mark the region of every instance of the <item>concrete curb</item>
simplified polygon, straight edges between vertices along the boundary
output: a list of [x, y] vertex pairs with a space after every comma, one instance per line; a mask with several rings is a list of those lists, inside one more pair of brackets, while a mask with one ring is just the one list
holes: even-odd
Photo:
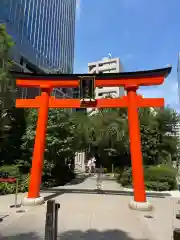
[[[146, 191], [147, 195], [149, 193], [153, 193], [157, 194], [155, 193], [159, 194], [157, 193], [162, 194], [168, 194], [173, 198], [180, 198], [180, 191], [179, 190], [165, 191], [152, 191], [148, 190]], [[129, 192], [133, 192], [133, 189], [129, 188], [123, 188], [123, 190]]]

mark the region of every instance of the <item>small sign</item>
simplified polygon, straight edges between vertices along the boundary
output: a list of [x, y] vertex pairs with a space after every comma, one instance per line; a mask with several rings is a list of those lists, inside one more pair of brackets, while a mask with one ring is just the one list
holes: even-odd
[[83, 99], [94, 99], [95, 97], [95, 82], [93, 77], [84, 77], [83, 79], [83, 76], [80, 80], [80, 98]]

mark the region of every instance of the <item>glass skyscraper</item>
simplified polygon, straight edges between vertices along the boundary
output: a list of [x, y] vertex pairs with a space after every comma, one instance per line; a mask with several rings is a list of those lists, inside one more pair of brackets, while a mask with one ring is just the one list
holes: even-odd
[[73, 71], [74, 57], [75, 20], [76, 0], [0, 0], [0, 23], [5, 23], [7, 28], [8, 33], [12, 36], [16, 44], [12, 52], [13, 58], [17, 63], [32, 71], [33, 71], [36, 66], [38, 69], [46, 72], [59, 71], [64, 73]]

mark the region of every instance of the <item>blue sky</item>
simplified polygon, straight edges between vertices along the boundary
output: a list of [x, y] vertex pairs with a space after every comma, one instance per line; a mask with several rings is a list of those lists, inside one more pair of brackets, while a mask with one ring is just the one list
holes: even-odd
[[165, 103], [179, 111], [177, 83], [177, 57], [180, 50], [180, 0], [111, 0], [77, 0], [76, 42], [75, 55], [75, 73], [86, 73], [88, 62], [99, 60], [111, 53], [113, 57], [120, 57], [126, 72], [130, 71], [162, 68], [171, 63], [173, 69], [171, 74], [165, 81], [164, 86], [148, 87], [138, 90], [146, 97], [165, 97]]

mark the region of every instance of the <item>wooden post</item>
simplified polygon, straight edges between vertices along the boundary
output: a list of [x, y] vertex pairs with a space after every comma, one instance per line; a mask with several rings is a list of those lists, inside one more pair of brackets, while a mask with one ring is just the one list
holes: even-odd
[[41, 98], [41, 104], [39, 109], [36, 133], [32, 163], [31, 173], [30, 178], [29, 190], [28, 194], [28, 198], [39, 198], [40, 196], [40, 189], [42, 173], [43, 164], [44, 152], [45, 145], [46, 131], [47, 124], [48, 118], [48, 109], [49, 101], [50, 89], [42, 89]]
[[138, 114], [138, 109], [136, 101], [137, 101], [137, 96], [136, 92], [137, 88], [136, 86], [132, 86], [127, 88], [128, 104], [128, 117], [129, 129], [130, 147], [131, 155], [132, 173], [134, 192], [134, 201], [137, 202], [146, 202], [146, 197], [144, 179], [144, 175], [143, 164], [141, 146], [140, 132], [140, 128]]
[[180, 240], [180, 229], [177, 228], [173, 230], [173, 240]]
[[55, 200], [48, 200], [47, 203], [46, 221], [45, 224], [45, 240], [57, 240], [58, 228], [58, 211], [60, 207], [60, 205], [59, 203], [55, 203]]

